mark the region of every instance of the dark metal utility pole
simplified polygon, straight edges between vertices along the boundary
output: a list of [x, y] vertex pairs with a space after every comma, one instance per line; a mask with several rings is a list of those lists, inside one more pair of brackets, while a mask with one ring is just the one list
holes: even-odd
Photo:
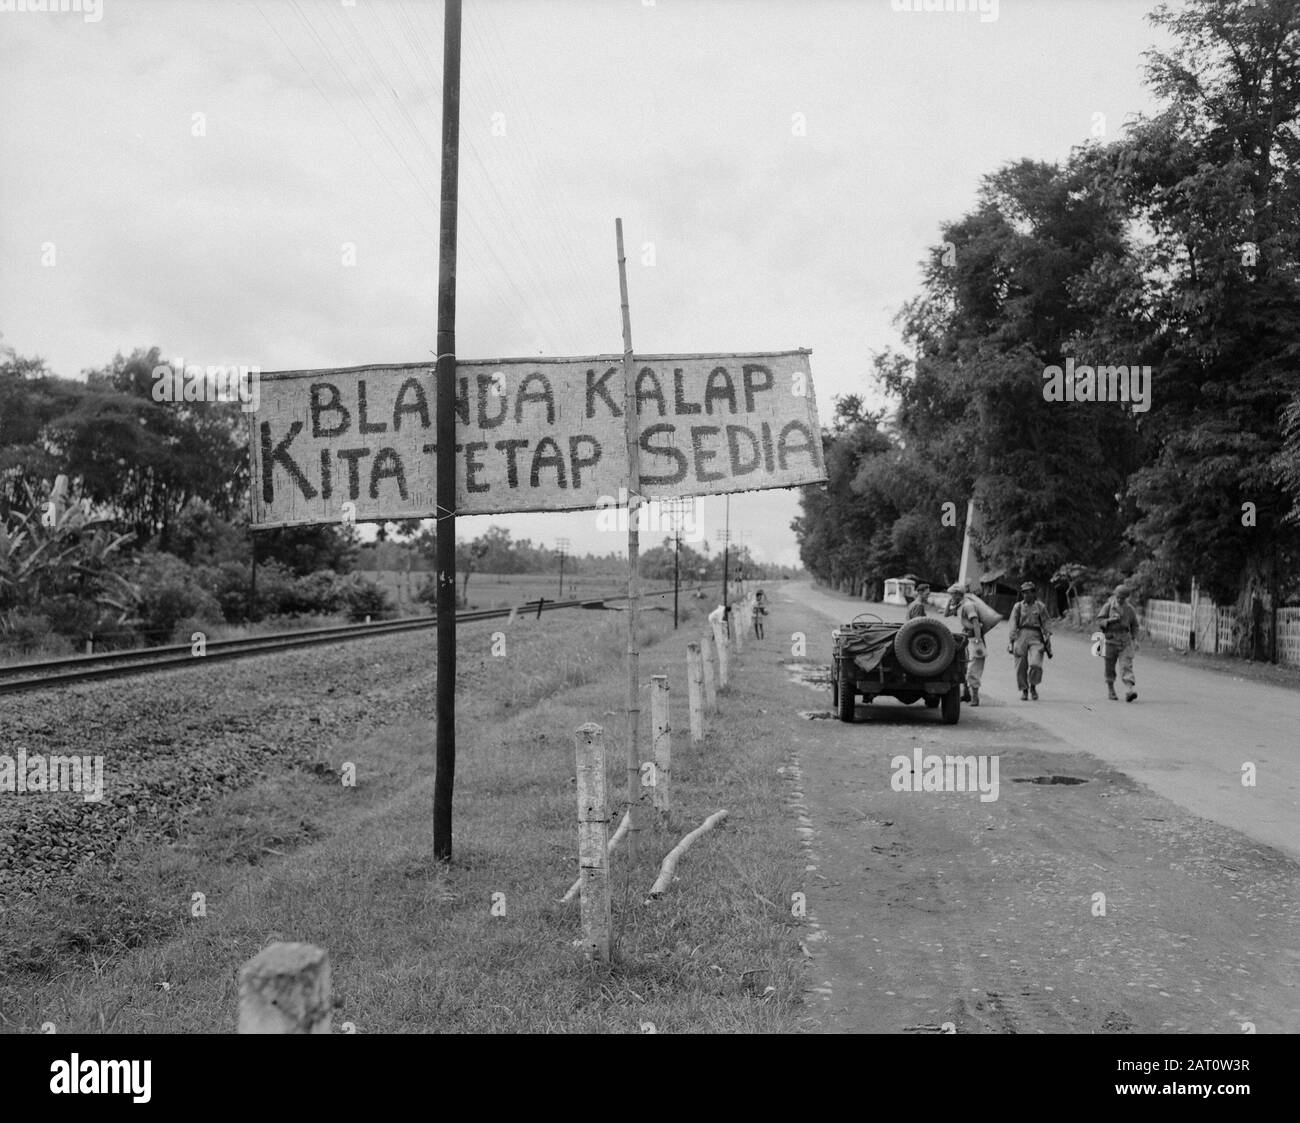
[[461, 18], [462, 0], [445, 0], [439, 271], [437, 321], [436, 396], [436, 520], [435, 565], [437, 577], [436, 746], [436, 771], [433, 801], [434, 855], [437, 861], [450, 861], [452, 854], [452, 818], [455, 760], [456, 575], [455, 570], [455, 518], [456, 496], [455, 446], [455, 338]]
[[563, 587], [564, 565], [565, 554], [570, 546], [570, 540], [567, 538], [558, 538], [557, 543], [559, 554], [559, 589], [558, 600], [563, 601]]

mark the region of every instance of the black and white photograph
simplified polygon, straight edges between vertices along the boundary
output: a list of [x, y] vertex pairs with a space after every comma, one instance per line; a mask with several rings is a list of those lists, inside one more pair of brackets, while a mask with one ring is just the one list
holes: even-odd
[[[1300, 0], [0, 0], [0, 1023], [17, 1103], [96, 1114], [112, 1103], [169, 1107], [210, 1087], [213, 1107], [345, 1108], [328, 1081], [248, 1035], [344, 1034], [338, 1064], [426, 1066], [397, 1035], [867, 1035], [882, 1067], [914, 1070], [913, 1107], [940, 1107], [996, 1064], [1004, 1103], [1237, 1100], [1268, 1094], [1300, 1012]], [[677, 1063], [647, 1051], [644, 1075], [661, 1088]]]

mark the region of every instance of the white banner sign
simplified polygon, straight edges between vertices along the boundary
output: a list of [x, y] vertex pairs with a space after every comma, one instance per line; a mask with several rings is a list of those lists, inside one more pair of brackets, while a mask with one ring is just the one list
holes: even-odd
[[[250, 415], [253, 524], [264, 527], [435, 516], [435, 373], [428, 363], [261, 374], [259, 409]], [[593, 508], [613, 504], [628, 484], [622, 358], [510, 359], [456, 364], [457, 514], [472, 514]], [[826, 480], [808, 350], [773, 353], [636, 357], [635, 362], [640, 430], [641, 494], [649, 498], [703, 495], [802, 485]]]

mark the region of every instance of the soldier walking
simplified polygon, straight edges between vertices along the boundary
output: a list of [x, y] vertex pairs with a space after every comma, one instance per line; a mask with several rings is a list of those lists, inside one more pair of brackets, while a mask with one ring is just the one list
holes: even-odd
[[1127, 689], [1125, 700], [1130, 703], [1137, 698], [1133, 661], [1136, 652], [1139, 626], [1136, 611], [1128, 602], [1130, 589], [1121, 583], [1115, 587], [1112, 597], [1105, 603], [1096, 618], [1096, 623], [1104, 635], [1104, 675], [1110, 700], [1118, 700], [1115, 685], [1117, 665]]
[[965, 698], [974, 708], [980, 705], [979, 694], [987, 651], [983, 630], [983, 625], [975, 606], [966, 589], [961, 584], [954, 584], [947, 589], [950, 597], [949, 610], [944, 615], [956, 615], [967, 638], [967, 670]]
[[1021, 585], [1022, 599], [1013, 606], [1010, 618], [1010, 640], [1007, 651], [1015, 656], [1016, 677], [1022, 700], [1038, 700], [1037, 687], [1042, 681], [1044, 653], [1051, 658], [1051, 634], [1046, 605], [1037, 599], [1035, 584], [1027, 581]]

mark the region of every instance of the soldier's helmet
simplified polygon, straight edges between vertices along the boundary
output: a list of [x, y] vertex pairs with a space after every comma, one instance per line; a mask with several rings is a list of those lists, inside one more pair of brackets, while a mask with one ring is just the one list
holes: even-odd
[[961, 584], [952, 584], [947, 591], [950, 594], [964, 594], [966, 590]]
[[1036, 587], [1034, 583], [1026, 580], [1020, 587], [1020, 592], [1036, 592]]
[[1121, 583], [1115, 587], [1114, 594], [1116, 597], [1127, 596], [1132, 592], [1128, 586]]

